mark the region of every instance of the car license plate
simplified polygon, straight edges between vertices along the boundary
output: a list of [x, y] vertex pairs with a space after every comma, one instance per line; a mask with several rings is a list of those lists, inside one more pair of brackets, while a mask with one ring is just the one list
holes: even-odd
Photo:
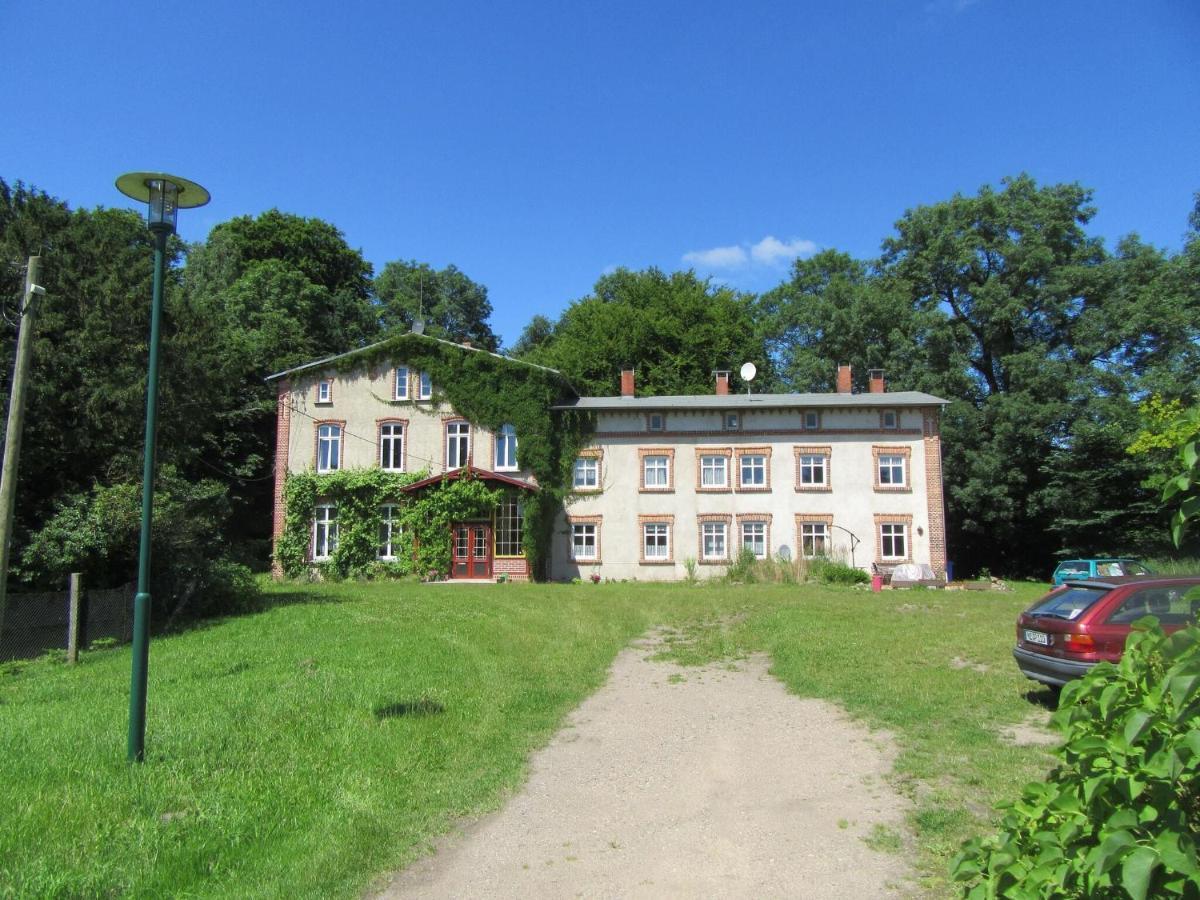
[[1025, 630], [1024, 635], [1026, 642], [1045, 646], [1049, 646], [1050, 642], [1050, 635], [1037, 631], [1029, 630]]

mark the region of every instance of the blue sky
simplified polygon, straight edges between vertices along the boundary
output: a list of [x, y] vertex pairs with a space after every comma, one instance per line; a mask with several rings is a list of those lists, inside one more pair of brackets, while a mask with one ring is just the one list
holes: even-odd
[[0, 176], [36, 185], [76, 206], [126, 205], [112, 182], [123, 171], [155, 168], [199, 181], [214, 195], [210, 206], [181, 213], [181, 235], [197, 241], [222, 220], [275, 208], [331, 221], [378, 268], [393, 258], [453, 264], [490, 289], [494, 329], [510, 344], [535, 312], [555, 316], [613, 266], [687, 268], [751, 291], [769, 288], [784, 277], [790, 257], [828, 246], [870, 257], [904, 211], [1026, 170], [1042, 182], [1077, 181], [1095, 190], [1094, 232], [1110, 242], [1133, 230], [1155, 245], [1178, 250], [1200, 177], [1200, 3], [1096, 0], [892, 0], [791, 3], [431, 3], [301, 2], [49, 2], [0, 4], [0, 29], [7, 37], [0, 78], [8, 108], [0, 148]]

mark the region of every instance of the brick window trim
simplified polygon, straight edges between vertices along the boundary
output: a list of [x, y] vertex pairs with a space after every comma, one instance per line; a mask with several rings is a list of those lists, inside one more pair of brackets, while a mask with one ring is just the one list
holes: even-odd
[[[329, 406], [333, 404], [333, 393], [334, 379], [330, 377], [318, 379], [316, 383], [314, 405]], [[322, 385], [328, 385], [328, 399], [320, 400], [320, 389]]]
[[[675, 482], [674, 475], [675, 449], [668, 447], [646, 447], [638, 449], [638, 465], [639, 493], [673, 493]], [[649, 456], [665, 456], [667, 460], [667, 485], [647, 487], [645, 483], [645, 458]]]
[[314, 450], [313, 463], [314, 471], [318, 469], [319, 460], [320, 428], [326, 425], [338, 426], [340, 430], [340, 436], [338, 444], [338, 461], [337, 471], [342, 468], [345, 456], [346, 430], [346, 420], [318, 420], [313, 422], [313, 446]]
[[382, 448], [382, 426], [392, 424], [398, 424], [403, 427], [402, 446], [402, 457], [401, 464], [403, 468], [399, 470], [384, 470], [391, 472], [397, 471], [408, 472], [409, 430], [409, 420], [395, 417], [384, 417], [376, 419], [376, 432], [375, 465], [382, 468], [381, 456]]
[[[571, 562], [583, 565], [599, 565], [602, 561], [602, 542], [601, 537], [603, 515], [586, 515], [584, 516], [568, 516], [568, 555]], [[577, 559], [574, 555], [573, 525], [595, 525], [595, 540], [596, 554], [594, 558]]]
[[771, 513], [740, 513], [735, 516], [736, 539], [739, 555], [743, 546], [742, 527], [744, 523], [760, 523], [764, 525], [764, 558], [771, 558], [771, 526], [773, 517]]
[[[697, 519], [697, 562], [702, 565], [727, 565], [730, 561], [730, 553], [732, 540], [731, 527], [733, 516], [729, 514], [698, 514]], [[725, 531], [725, 555], [721, 557], [705, 557], [703, 552], [704, 536], [704, 523], [719, 523], [724, 525]], [[740, 549], [740, 533], [738, 537]]]
[[[699, 493], [729, 493], [732, 489], [732, 474], [730, 470], [732, 465], [732, 447], [711, 447], [707, 448], [697, 447], [695, 451], [696, 468], [695, 483], [695, 490]], [[716, 456], [724, 457], [726, 461], [726, 482], [724, 486], [703, 486], [702, 481], [702, 457], [714, 457]]]
[[576, 453], [576, 458], [591, 459], [596, 460], [596, 486], [574, 486], [574, 471], [572, 466], [572, 477], [571, 492], [578, 494], [597, 494], [603, 492], [603, 475], [604, 467], [603, 460], [604, 452], [603, 448], [586, 448]]
[[[772, 490], [771, 467], [773, 447], [768, 446], [760, 447], [738, 447], [735, 451], [735, 488], [736, 492], [753, 493], [768, 493]], [[743, 486], [741, 482], [742, 460], [746, 456], [765, 456], [764, 467], [765, 485]]]
[[[913, 562], [913, 516], [909, 514], [874, 514], [875, 549], [875, 562], [880, 565], [896, 565]], [[882, 554], [882, 531], [880, 527], [885, 524], [898, 524], [906, 526], [905, 537], [905, 544], [906, 556], [902, 558], [898, 557], [889, 557], [885, 559]]]
[[[874, 445], [872, 449], [873, 479], [873, 490], [880, 493], [912, 493], [912, 469], [911, 462], [912, 448], [908, 446], [884, 446]], [[904, 460], [904, 467], [905, 483], [901, 485], [881, 485], [879, 474], [881, 456], [902, 456]]]
[[[793, 450], [795, 469], [795, 491], [799, 493], [830, 493], [832, 489], [832, 477], [831, 466], [832, 446], [806, 446], [794, 445]], [[801, 456], [823, 456], [825, 461], [825, 480], [823, 484], [815, 485], [806, 485], [801, 482]]]
[[[638, 515], [639, 549], [639, 565], [674, 565], [675, 540], [674, 535], [674, 515], [668, 514]], [[668, 557], [664, 559], [646, 559], [645, 554], [645, 532], [643, 527], [647, 524], [666, 524], [668, 536]]]
[[448, 439], [448, 425], [462, 423], [468, 425], [468, 458], [460, 468], [465, 468], [473, 463], [477, 435], [475, 430], [467, 419], [461, 416], [444, 416], [442, 420], [442, 450], [440, 463], [444, 471], [453, 471], [449, 468], [447, 459]]

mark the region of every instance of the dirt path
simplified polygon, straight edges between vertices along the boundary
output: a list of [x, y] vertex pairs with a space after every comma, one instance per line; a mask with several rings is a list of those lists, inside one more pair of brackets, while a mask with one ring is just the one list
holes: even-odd
[[618, 655], [605, 686], [574, 711], [566, 727], [533, 758], [529, 782], [503, 809], [442, 842], [436, 854], [397, 874], [381, 898], [740, 897], [879, 897], [900, 895], [908, 871], [900, 854], [875, 851], [863, 840], [879, 826], [899, 833], [905, 804], [884, 782], [891, 758], [882, 742], [827, 703], [793, 697], [766, 670], [766, 658], [753, 658], [732, 669], [715, 666], [699, 669], [648, 660], [652, 648], [645, 640]]

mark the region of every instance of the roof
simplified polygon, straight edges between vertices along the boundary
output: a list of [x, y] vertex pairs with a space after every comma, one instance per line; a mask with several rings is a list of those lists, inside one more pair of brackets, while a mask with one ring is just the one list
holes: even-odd
[[534, 483], [500, 473], [480, 468], [473, 465], [467, 466], [444, 473], [433, 475], [407, 485], [402, 488], [402, 492], [412, 492], [445, 480], [459, 480], [466, 474], [486, 481], [496, 481], [530, 491], [538, 491], [539, 487]]
[[324, 366], [332, 362], [372, 351], [403, 338], [412, 337], [445, 345], [465, 351], [485, 354], [507, 362], [540, 370], [565, 378], [558, 370], [506, 356], [479, 348], [427, 335], [409, 332], [401, 335], [396, 335], [360, 348], [316, 360], [266, 376], [265, 381], [271, 381], [287, 376]]
[[920, 391], [848, 394], [842, 393], [744, 394], [675, 395], [644, 397], [581, 397], [575, 402], [554, 406], [556, 410], [633, 411], [671, 409], [710, 410], [740, 410], [762, 408], [867, 407], [924, 407], [937, 405], [946, 406], [949, 401], [921, 392]]

